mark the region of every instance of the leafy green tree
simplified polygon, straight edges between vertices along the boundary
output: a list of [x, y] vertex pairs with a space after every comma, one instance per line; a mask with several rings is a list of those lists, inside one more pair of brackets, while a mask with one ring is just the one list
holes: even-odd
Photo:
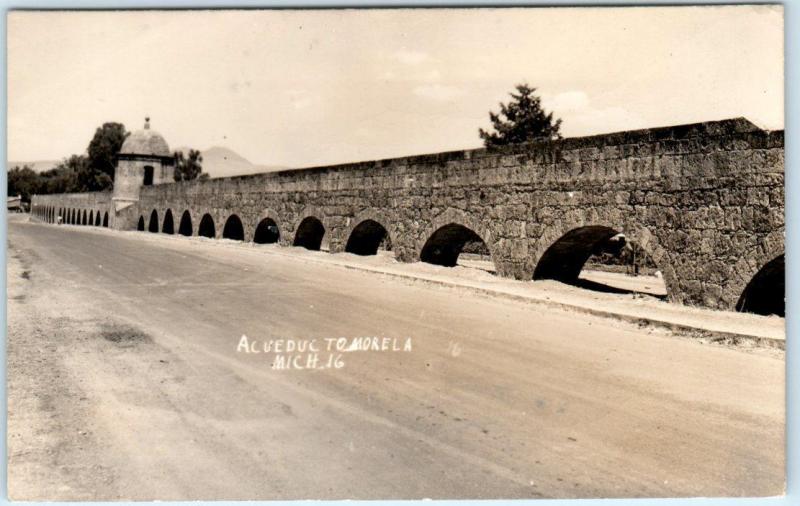
[[494, 131], [479, 130], [479, 135], [483, 140], [486, 147], [492, 147], [536, 141], [560, 139], [560, 119], [553, 120], [553, 113], [547, 113], [542, 109], [540, 96], [535, 95], [536, 89], [524, 83], [516, 86], [516, 93], [511, 93], [512, 100], [507, 104], [500, 103], [500, 113], [489, 112], [490, 119], [493, 125]]
[[175, 181], [188, 181], [198, 179], [202, 181], [208, 179], [208, 174], [202, 172], [202, 163], [203, 159], [199, 150], [190, 149], [186, 157], [182, 151], [177, 151], [174, 153], [175, 167], [174, 177]]
[[52, 169], [43, 172], [39, 174], [41, 182], [40, 193], [44, 194], [65, 193], [69, 193], [78, 191], [78, 167], [82, 163], [80, 157], [73, 156], [69, 159], [64, 160]]
[[15, 196], [20, 195], [23, 202], [29, 203], [33, 194], [40, 193], [40, 182], [39, 175], [30, 167], [26, 165], [22, 167], [16, 166], [7, 172], [7, 186], [8, 196]]
[[87, 149], [88, 157], [88, 163], [79, 175], [80, 186], [88, 191], [108, 190], [113, 186], [113, 179], [118, 155], [125, 140], [129, 134], [122, 123], [107, 122], [97, 129]]
[[68, 168], [75, 170], [77, 179], [75, 191], [80, 192], [107, 191], [113, 189], [113, 178], [105, 172], [98, 171], [92, 166], [90, 161], [87, 157], [80, 155], [72, 155], [69, 160]]

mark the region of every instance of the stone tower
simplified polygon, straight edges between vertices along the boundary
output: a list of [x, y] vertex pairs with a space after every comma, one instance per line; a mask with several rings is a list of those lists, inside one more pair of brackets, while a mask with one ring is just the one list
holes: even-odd
[[158, 184], [174, 182], [174, 159], [169, 150], [168, 144], [160, 134], [150, 129], [149, 116], [145, 121], [144, 128], [131, 134], [124, 142], [118, 156], [118, 161], [115, 171], [113, 198], [115, 209], [118, 212], [133, 203], [138, 201], [141, 187]]

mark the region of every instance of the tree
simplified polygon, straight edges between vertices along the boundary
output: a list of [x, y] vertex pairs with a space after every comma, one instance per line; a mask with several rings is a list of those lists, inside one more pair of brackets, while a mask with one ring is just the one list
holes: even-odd
[[89, 191], [93, 191], [110, 189], [113, 185], [113, 179], [118, 155], [125, 140], [129, 134], [122, 123], [107, 122], [97, 129], [87, 149], [88, 157], [88, 163], [79, 176], [79, 180], [82, 187]]
[[175, 161], [175, 168], [174, 177], [175, 181], [188, 181], [198, 179], [202, 181], [208, 179], [208, 174], [202, 172], [202, 163], [203, 159], [199, 150], [190, 149], [187, 158], [182, 151], [177, 151], [173, 154]]
[[39, 175], [28, 166], [26, 165], [22, 167], [17, 166], [8, 171], [7, 178], [7, 184], [8, 196], [15, 196], [20, 195], [23, 202], [30, 202], [32, 194], [40, 193], [40, 182]]
[[488, 112], [495, 131], [491, 132], [479, 128], [479, 135], [484, 141], [485, 147], [491, 147], [535, 141], [561, 139], [559, 131], [561, 123], [560, 118], [554, 121], [552, 113], [547, 113], [542, 109], [540, 97], [533, 93], [537, 90], [524, 83], [516, 86], [516, 93], [511, 93], [512, 100], [507, 104], [500, 103], [500, 113]]
[[113, 188], [113, 177], [104, 171], [100, 171], [91, 165], [91, 161], [85, 156], [79, 155], [72, 155], [67, 162], [67, 167], [73, 171], [76, 175], [76, 187], [74, 191], [81, 192], [105, 191]]
[[85, 157], [74, 156], [61, 162], [54, 168], [39, 174], [41, 184], [40, 189], [40, 193], [45, 194], [79, 192], [78, 177], [78, 171], [85, 163]]

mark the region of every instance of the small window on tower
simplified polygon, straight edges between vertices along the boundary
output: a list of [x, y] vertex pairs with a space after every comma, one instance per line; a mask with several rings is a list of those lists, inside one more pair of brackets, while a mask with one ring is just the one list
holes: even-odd
[[153, 184], [154, 172], [154, 168], [151, 166], [145, 166], [144, 169], [144, 186], [148, 186]]

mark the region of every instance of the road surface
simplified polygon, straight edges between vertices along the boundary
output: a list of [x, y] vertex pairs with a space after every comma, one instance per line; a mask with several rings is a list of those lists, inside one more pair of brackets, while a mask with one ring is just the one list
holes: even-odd
[[[313, 262], [259, 248], [237, 248], [203, 240], [173, 237], [142, 240], [134, 233], [28, 223], [14, 216], [9, 222], [8, 281], [9, 494], [12, 499], [143, 500], [349, 498], [491, 498], [776, 495], [784, 490], [784, 363], [782, 353], [708, 345], [611, 321]], [[380, 337], [402, 349], [333, 353], [340, 368], [278, 369], [276, 353], [245, 353], [241, 336], [253, 351], [266, 341]]]

